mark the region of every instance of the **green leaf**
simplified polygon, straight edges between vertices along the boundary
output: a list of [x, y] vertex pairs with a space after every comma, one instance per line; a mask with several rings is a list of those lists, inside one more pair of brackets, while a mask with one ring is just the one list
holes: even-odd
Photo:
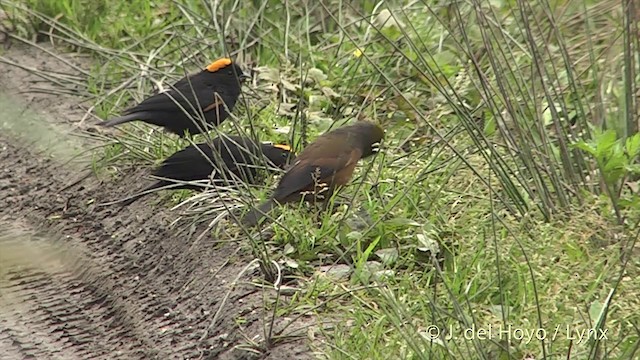
[[551, 110], [551, 106], [553, 106], [556, 111], [560, 107], [555, 105], [557, 104], [551, 104], [551, 105], [544, 103], [544, 109], [542, 114], [544, 126], [548, 126], [553, 123], [552, 122], [553, 118], [553, 114]]
[[390, 265], [397, 261], [398, 257], [399, 259], [399, 254], [397, 249], [393, 248], [388, 248], [384, 249], [376, 250], [375, 254], [379, 257], [383, 264], [388, 265]]
[[313, 68], [309, 69], [307, 74], [308, 78], [315, 82], [315, 83], [319, 84], [323, 81], [327, 79], [327, 75], [321, 70], [317, 68]]
[[440, 249], [438, 242], [436, 240], [424, 233], [420, 234], [417, 234], [416, 237], [418, 241], [418, 250], [425, 252], [430, 252], [434, 254], [439, 253]]
[[590, 319], [592, 320], [592, 326], [596, 326], [603, 312], [604, 308], [604, 304], [601, 302], [596, 300], [590, 305], [589, 312]]
[[387, 221], [385, 221], [385, 225], [392, 227], [403, 228], [410, 226], [418, 227], [424, 225], [412, 219], [406, 218], [401, 218], [397, 217], [399, 218], [393, 218]]
[[588, 153], [593, 156], [597, 155], [596, 154], [596, 148], [590, 144], [585, 142], [584, 140], [581, 140], [571, 145], [574, 147], [584, 151]]
[[491, 136], [496, 133], [497, 125], [495, 119], [493, 116], [488, 116], [484, 122], [484, 127], [483, 131], [486, 136]]
[[287, 255], [293, 254], [296, 250], [292, 245], [287, 243], [284, 248], [284, 254]]
[[640, 153], [640, 134], [635, 134], [635, 135], [627, 139], [625, 144], [625, 148], [627, 153], [629, 157], [633, 159], [637, 157]]
[[596, 139], [596, 156], [601, 157], [606, 156], [609, 151], [616, 145], [617, 140], [617, 136], [614, 130], [608, 130]]

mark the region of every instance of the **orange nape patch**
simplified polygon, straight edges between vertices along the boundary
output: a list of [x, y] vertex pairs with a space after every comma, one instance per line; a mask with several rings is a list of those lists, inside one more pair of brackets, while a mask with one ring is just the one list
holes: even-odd
[[273, 147], [281, 149], [287, 151], [291, 151], [291, 147], [287, 145], [283, 144], [274, 144]]
[[206, 67], [206, 70], [210, 72], [215, 72], [225, 67], [230, 65], [232, 63], [231, 59], [227, 58], [222, 58], [213, 62]]

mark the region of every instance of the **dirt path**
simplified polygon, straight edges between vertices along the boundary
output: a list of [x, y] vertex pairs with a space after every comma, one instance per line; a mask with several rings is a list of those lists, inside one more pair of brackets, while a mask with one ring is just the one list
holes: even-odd
[[[90, 177], [76, 185], [67, 188], [82, 173], [82, 162], [66, 162], [61, 154], [75, 146], [53, 146], [66, 140], [84, 114], [72, 97], [29, 92], [37, 77], [15, 67], [0, 63], [0, 89], [4, 89], [3, 104], [11, 104], [13, 114], [0, 110], [0, 122], [10, 117], [13, 123], [0, 128], [0, 303], [0, 359], [178, 359], [311, 358], [305, 341], [279, 343], [260, 355], [236, 348], [254, 342], [263, 344], [268, 319], [262, 309], [263, 291], [244, 283], [261, 278], [258, 271], [250, 271], [242, 277], [243, 284], [232, 286], [234, 280], [251, 259], [236, 243], [206, 238], [194, 244], [194, 239], [167, 228], [173, 217], [165, 207], [150, 207], [149, 202], [141, 201], [118, 213], [116, 208], [94, 206], [138, 186], [135, 175], [118, 182]], [[1, 56], [24, 65], [42, 68], [73, 71], [44, 53], [35, 49], [15, 46]], [[38, 115], [46, 116], [42, 134], [20, 128], [16, 117], [26, 117], [22, 124]], [[44, 137], [48, 139], [39, 141], [40, 146], [34, 146], [33, 141]], [[275, 321], [277, 330], [285, 320]]]

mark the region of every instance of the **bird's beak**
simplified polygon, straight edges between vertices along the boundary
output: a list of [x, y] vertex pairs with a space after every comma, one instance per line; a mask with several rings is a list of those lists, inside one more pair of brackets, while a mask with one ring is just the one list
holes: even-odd
[[372, 144], [372, 150], [374, 154], [379, 152], [380, 150], [381, 143], [379, 142]]

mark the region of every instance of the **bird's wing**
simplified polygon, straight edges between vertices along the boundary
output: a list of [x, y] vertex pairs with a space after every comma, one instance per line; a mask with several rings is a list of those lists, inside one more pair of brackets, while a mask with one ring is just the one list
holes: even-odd
[[180, 107], [193, 114], [193, 109], [201, 108], [205, 109], [215, 102], [215, 98], [206, 85], [199, 83], [197, 79], [191, 78], [190, 82], [186, 77], [177, 82], [169, 89], [151, 96], [129, 109], [124, 113], [129, 114], [137, 112], [151, 111], [155, 112], [180, 111]]
[[[333, 157], [324, 156], [316, 158], [309, 158], [296, 161], [283, 177], [273, 195], [274, 199], [283, 199], [291, 195], [299, 192], [313, 189], [315, 185], [334, 181], [338, 183], [333, 185], [341, 185], [350, 179], [352, 173], [356, 165], [362, 154], [358, 149], [353, 149], [352, 151]], [[345, 177], [340, 175], [338, 179], [334, 179], [335, 174], [342, 174], [344, 172]]]
[[131, 114], [133, 113], [150, 111], [155, 112], [173, 112], [180, 111], [180, 107], [189, 112], [193, 112], [193, 109], [198, 109], [198, 103], [193, 100], [194, 96], [189, 92], [185, 92], [179, 93], [173, 90], [169, 90], [169, 91], [158, 93], [144, 100], [140, 103], [130, 108], [126, 112], [126, 114]]
[[187, 181], [205, 179], [209, 177], [214, 168], [211, 164], [212, 152], [211, 147], [207, 144], [198, 144], [195, 146], [189, 146], [175, 153], [168, 158], [164, 160], [160, 167], [153, 171], [153, 175], [164, 178], [174, 179]]

